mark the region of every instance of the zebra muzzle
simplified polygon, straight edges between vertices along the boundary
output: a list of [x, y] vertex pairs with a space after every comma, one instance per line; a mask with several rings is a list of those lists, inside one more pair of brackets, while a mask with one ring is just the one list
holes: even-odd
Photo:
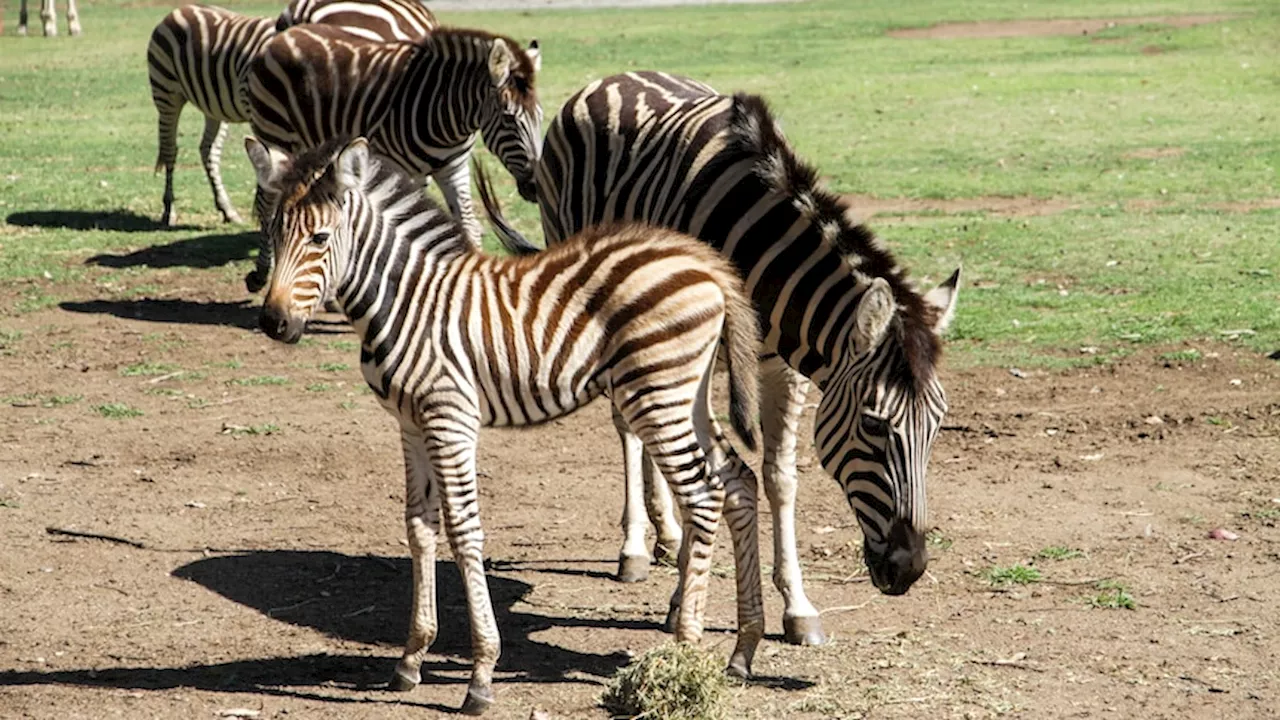
[[263, 307], [259, 319], [260, 328], [267, 336], [275, 340], [291, 344], [298, 342], [302, 336], [305, 321], [267, 302]]
[[878, 551], [864, 541], [864, 557], [873, 583], [883, 594], [898, 595], [906, 593], [918, 578], [925, 572], [929, 560], [925, 535], [903, 520], [895, 520], [891, 526], [887, 546]]

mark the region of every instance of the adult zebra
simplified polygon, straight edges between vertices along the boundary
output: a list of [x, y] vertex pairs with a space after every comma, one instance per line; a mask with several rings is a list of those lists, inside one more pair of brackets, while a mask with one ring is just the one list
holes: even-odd
[[[795, 539], [796, 433], [809, 380], [823, 390], [815, 427], [815, 445], [824, 468], [839, 482], [864, 532], [864, 559], [876, 586], [889, 595], [906, 592], [927, 566], [925, 472], [931, 447], [947, 407], [935, 370], [942, 333], [954, 313], [960, 270], [928, 294], [917, 292], [890, 253], [865, 226], [850, 223], [845, 202], [819, 186], [817, 171], [795, 156], [762, 99], [748, 95], [725, 96], [694, 80], [663, 73], [638, 71], [595, 81], [570, 98], [550, 125], [535, 178], [544, 233], [549, 245], [597, 223], [639, 220], [693, 234], [718, 249], [739, 267], [759, 314], [767, 356], [762, 366], [763, 482], [774, 515], [774, 583], [785, 599], [784, 634], [789, 643], [816, 644], [825, 640], [818, 613], [804, 592]], [[623, 433], [627, 495], [619, 576], [625, 580], [644, 579], [649, 561], [640, 506], [641, 485], [661, 489], [641, 476], [652, 471], [641, 461], [639, 444]], [[516, 235], [499, 234], [517, 254], [538, 250]], [[669, 519], [659, 525], [658, 548], [674, 541], [674, 523]]]
[[[410, 635], [392, 685], [405, 691], [418, 683], [421, 663], [437, 629], [434, 582], [436, 535], [440, 513], [463, 579], [470, 613], [474, 665], [463, 711], [478, 715], [492, 702], [492, 675], [501, 647], [485, 581], [475, 466], [476, 437], [481, 426], [533, 425], [563, 416], [605, 392], [627, 428], [637, 433], [678, 499], [686, 520], [675, 628], [678, 639], [695, 643], [701, 635], [714, 536], [724, 507], [736, 544], [755, 541], [754, 502], [742, 502], [742, 488], [755, 485], [754, 477], [726, 440], [710, 408], [711, 375], [721, 339], [727, 348], [732, 423], [747, 444], [754, 447], [758, 338], [754, 314], [733, 266], [707, 246], [681, 233], [640, 225], [595, 229], [537, 257], [512, 259], [488, 255], [461, 236], [455, 222], [439, 210], [401, 170], [374, 161], [363, 138], [349, 144], [337, 137], [292, 159], [250, 138], [245, 143], [262, 185], [282, 197], [266, 225], [278, 255], [260, 317], [263, 330], [276, 341], [297, 342], [307, 319], [330, 293], [338, 299], [361, 341], [361, 369], [370, 387], [401, 426], [406, 469], [406, 523], [413, 564], [414, 598]], [[759, 565], [738, 564], [741, 643], [753, 651], [763, 629]], [[756, 554], [749, 549], [738, 555], [750, 562]]]
[[[533, 172], [540, 153], [542, 112], [534, 85], [541, 58], [536, 39], [525, 51], [511, 38], [471, 29], [439, 28], [417, 42], [387, 43], [369, 41], [341, 29], [312, 25], [293, 27], [273, 37], [250, 67], [248, 80], [251, 121], [255, 136], [292, 154], [338, 136], [365, 136], [374, 152], [392, 160], [415, 177], [436, 179], [451, 211], [461, 222], [466, 237], [479, 247], [481, 231], [471, 200], [469, 159], [478, 133], [515, 178], [522, 197], [534, 200]], [[260, 288], [270, 271], [271, 249], [264, 236], [256, 269], [246, 276], [246, 287], [252, 292]], [[260, 188], [255, 203], [260, 217], [268, 217], [274, 198]]]
[[[41, 0], [41, 16], [44, 36], [52, 37], [57, 35], [56, 9], [54, 0]], [[67, 9], [66, 13], [69, 33], [72, 36], [79, 36], [82, 31], [77, 8], [76, 0], [67, 0]], [[19, 15], [18, 36], [24, 36], [28, 35], [28, 0], [21, 0]]]
[[226, 222], [241, 222], [241, 217], [232, 206], [221, 177], [220, 162], [227, 124], [249, 122], [246, 80], [249, 63], [276, 32], [296, 24], [317, 23], [340, 26], [366, 37], [388, 40], [417, 40], [439, 24], [430, 11], [417, 0], [293, 0], [277, 19], [251, 17], [213, 6], [189, 5], [174, 9], [154, 28], [146, 55], [153, 102], [157, 110], [159, 146], [156, 169], [165, 168], [162, 225], [175, 225], [173, 176], [177, 153], [177, 134], [180, 115], [187, 102], [195, 106], [206, 118], [200, 147], [201, 159], [217, 208]]

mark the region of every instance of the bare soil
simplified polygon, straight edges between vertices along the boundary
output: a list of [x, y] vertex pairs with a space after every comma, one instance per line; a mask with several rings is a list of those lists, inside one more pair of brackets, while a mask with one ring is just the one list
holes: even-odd
[[[315, 325], [306, 345], [284, 348], [252, 330], [257, 312], [237, 291], [232, 271], [171, 268], [148, 273], [164, 290], [134, 299], [115, 286], [38, 288], [64, 297], [63, 305], [3, 318], [0, 349], [0, 718], [213, 718], [230, 709], [252, 709], [261, 718], [430, 718], [462, 701], [469, 660], [466, 617], [456, 573], [446, 559], [440, 574], [442, 635], [426, 665], [424, 685], [405, 695], [384, 690], [406, 631], [410, 577], [402, 531], [401, 463], [394, 423], [364, 391], [347, 327], [333, 317]], [[733, 717], [1035, 717], [1251, 718], [1268, 716], [1280, 701], [1280, 630], [1275, 601], [1280, 581], [1280, 363], [1225, 345], [1199, 347], [1201, 359], [1178, 362], [1144, 350], [1112, 366], [1015, 376], [1003, 368], [945, 370], [952, 410], [932, 456], [930, 490], [936, 532], [930, 571], [906, 597], [882, 597], [864, 580], [855, 519], [804, 443], [799, 540], [811, 597], [823, 610], [829, 645], [798, 649], [769, 636], [755, 662], [759, 680], [735, 692]], [[674, 577], [659, 567], [647, 583], [625, 586], [612, 581], [621, 501], [617, 445], [605, 405], [599, 403], [566, 420], [533, 430], [485, 432], [480, 445], [489, 578], [505, 642], [493, 718], [523, 718], [536, 706], [556, 717], [606, 717], [596, 705], [602, 682], [631, 654], [665, 640], [660, 625]], [[734, 615], [728, 541], [720, 544], [704, 645], [727, 658]], [[1018, 564], [1039, 569], [1043, 582], [993, 586], [988, 570]], [[1103, 580], [1124, 586], [1134, 609], [1107, 606]], [[118, 536], [144, 546], [47, 533], [48, 527]], [[766, 588], [771, 632], [779, 631], [780, 599]], [[1080, 552], [1068, 560], [1036, 557], [1051, 546]], [[3, 308], [31, 287], [0, 288]], [[1208, 538], [1220, 526], [1239, 535], [1235, 542]]]
[[918, 39], [981, 39], [1076, 35], [1087, 35], [1110, 28], [1123, 25], [1163, 25], [1180, 28], [1220, 22], [1238, 17], [1233, 14], [1214, 14], [1174, 15], [1109, 18], [990, 21], [943, 23], [921, 28], [909, 28], [890, 31], [888, 35], [895, 38]]

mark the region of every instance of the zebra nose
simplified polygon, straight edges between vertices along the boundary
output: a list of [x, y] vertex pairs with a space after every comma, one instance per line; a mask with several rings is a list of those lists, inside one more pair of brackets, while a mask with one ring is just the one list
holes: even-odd
[[906, 593], [914, 583], [925, 571], [929, 560], [925, 536], [907, 522], [895, 520], [890, 530], [887, 546], [877, 553], [868, 544], [864, 544], [865, 559], [874, 584], [883, 594], [900, 595]]
[[300, 332], [295, 332], [294, 324], [288, 314], [267, 303], [263, 308], [260, 315], [259, 324], [263, 332], [271, 338], [275, 340], [292, 343], [297, 341]]
[[520, 195], [523, 199], [529, 202], [536, 202], [537, 198], [535, 183], [530, 179], [525, 179], [517, 181], [517, 188]]

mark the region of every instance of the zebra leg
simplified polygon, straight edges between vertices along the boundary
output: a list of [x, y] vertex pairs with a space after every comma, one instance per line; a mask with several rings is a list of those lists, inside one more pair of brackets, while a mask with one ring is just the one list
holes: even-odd
[[254, 211], [259, 220], [259, 251], [255, 264], [255, 269], [249, 272], [244, 278], [246, 290], [251, 293], [257, 293], [265, 286], [270, 276], [273, 264], [273, 248], [266, 231], [266, 220], [274, 211], [274, 204], [278, 200], [260, 186], [255, 189]]
[[655, 562], [662, 564], [674, 564], [682, 542], [682, 528], [675, 516], [672, 500], [667, 484], [662, 479], [660, 473], [647, 453], [643, 453], [642, 466], [642, 477], [644, 488], [644, 497], [648, 519], [654, 525], [656, 537], [652, 553]]
[[649, 575], [650, 558], [645, 542], [647, 519], [641, 512], [644, 502], [641, 478], [641, 463], [645, 462], [642, 443], [628, 428], [619, 410], [615, 407], [613, 411], [613, 418], [622, 444], [624, 467], [624, 506], [621, 524], [624, 539], [618, 562], [617, 578], [621, 583], [643, 582]]
[[19, 25], [17, 31], [18, 36], [26, 37], [28, 33], [28, 8], [27, 6], [28, 0], [21, 0], [19, 15]]
[[482, 228], [476, 216], [471, 196], [471, 180], [469, 163], [471, 152], [466, 152], [451, 163], [434, 172], [432, 176], [439, 185], [443, 196], [451, 213], [461, 227], [463, 235], [477, 248], [481, 246]]
[[796, 452], [798, 429], [809, 381], [776, 358], [772, 358], [761, 365], [762, 384], [761, 411], [763, 438], [763, 483], [773, 514], [774, 568], [772, 580], [784, 599], [785, 608], [783, 618], [784, 638], [789, 643], [799, 645], [821, 645], [827, 640], [817, 610], [805, 595], [796, 541], [795, 504], [797, 485]]
[[405, 520], [412, 565], [413, 599], [408, 640], [389, 686], [392, 690], [409, 691], [421, 682], [420, 668], [428, 649], [437, 635], [438, 625], [436, 602], [436, 538], [439, 526], [440, 500], [436, 484], [432, 482], [430, 463], [425, 454], [421, 436], [415, 431], [404, 429], [402, 433], [406, 478], [406, 505]]
[[53, 37], [57, 35], [56, 14], [54, 0], [42, 0], [41, 7], [41, 17], [43, 25], [43, 32], [46, 37]]
[[214, 195], [215, 205], [222, 215], [224, 222], [241, 223], [242, 219], [232, 206], [220, 174], [220, 162], [223, 144], [227, 133], [227, 125], [221, 121], [210, 116], [205, 116], [205, 127], [200, 146], [201, 157], [204, 169]]
[[76, 0], [67, 0], [67, 18], [69, 26], [69, 32], [71, 36], [80, 36], [82, 29], [79, 20], [78, 12], [76, 4]]
[[165, 171], [165, 185], [163, 197], [163, 211], [159, 224], [170, 227], [176, 224], [176, 213], [173, 208], [174, 200], [173, 179], [177, 153], [177, 140], [179, 120], [186, 101], [177, 93], [166, 92], [153, 83], [153, 99], [158, 115], [158, 152], [156, 164], [156, 171], [163, 167]]
[[470, 715], [481, 715], [493, 702], [492, 677], [500, 652], [500, 640], [483, 565], [483, 546], [484, 536], [479, 513], [478, 489], [475, 471], [475, 434], [463, 436], [458, 432], [457, 418], [448, 418], [441, 435], [449, 434], [450, 440], [432, 439], [427, 444], [433, 475], [440, 487], [444, 523], [456, 563], [461, 573], [469, 610], [473, 656], [473, 670], [461, 712]]

